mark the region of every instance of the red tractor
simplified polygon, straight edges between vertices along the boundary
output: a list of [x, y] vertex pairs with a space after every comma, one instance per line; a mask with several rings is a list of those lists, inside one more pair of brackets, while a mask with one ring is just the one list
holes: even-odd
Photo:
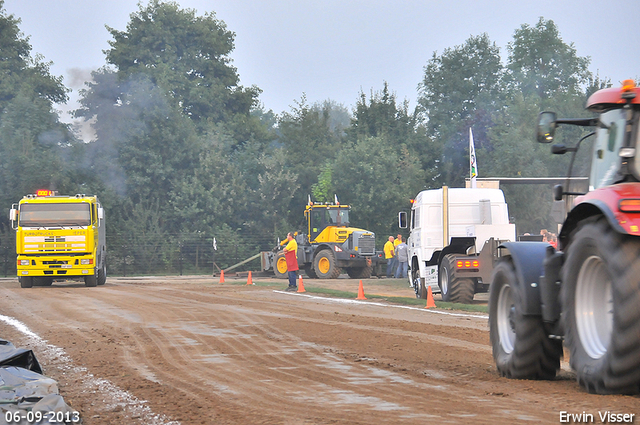
[[551, 144], [558, 124], [594, 127], [594, 131], [584, 136], [573, 148], [553, 144], [552, 152], [558, 154], [573, 152], [572, 164], [581, 141], [595, 135], [588, 194], [569, 192], [559, 185], [554, 188], [554, 199], [561, 202], [564, 197], [576, 197], [559, 234], [557, 251], [546, 242], [512, 242], [501, 244], [501, 258], [492, 275], [489, 304], [490, 313], [489, 322], [493, 356], [501, 376], [520, 379], [553, 379], [560, 367], [563, 340], [570, 354], [569, 362], [580, 385], [590, 392], [601, 394], [636, 394], [640, 392], [640, 150], [640, 91], [631, 80], [626, 80], [621, 88], [602, 89], [589, 97], [586, 108], [598, 115], [588, 119], [557, 119], [554, 112], [541, 112], [538, 123], [538, 142]]

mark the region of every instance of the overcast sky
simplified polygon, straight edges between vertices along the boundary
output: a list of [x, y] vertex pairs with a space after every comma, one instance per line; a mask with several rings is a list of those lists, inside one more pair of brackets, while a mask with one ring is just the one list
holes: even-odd
[[[415, 107], [418, 87], [425, 66], [435, 51], [439, 54], [446, 48], [462, 44], [470, 37], [485, 33], [500, 47], [503, 60], [507, 57], [506, 44], [511, 41], [514, 31], [524, 24], [535, 25], [540, 16], [555, 22], [564, 41], [575, 45], [578, 55], [591, 57], [590, 70], [616, 82], [640, 76], [640, 61], [637, 20], [640, 15], [640, 0], [538, 0], [534, 1], [492, 0], [453, 0], [445, 1], [423, 0], [315, 0], [179, 0], [180, 7], [195, 9], [199, 15], [212, 11], [236, 34], [235, 49], [231, 55], [244, 86], [256, 85], [263, 90], [260, 99], [266, 109], [279, 113], [287, 110], [305, 93], [310, 103], [331, 99], [351, 109], [362, 91], [380, 90], [386, 80], [399, 100], [408, 99], [411, 107]], [[63, 76], [65, 85], [73, 89], [73, 99], [89, 72], [105, 64], [104, 51], [111, 37], [104, 25], [125, 31], [130, 14], [138, 10], [138, 0], [5, 0], [5, 11], [22, 20], [19, 28], [29, 38], [34, 51], [53, 63], [52, 74]]]

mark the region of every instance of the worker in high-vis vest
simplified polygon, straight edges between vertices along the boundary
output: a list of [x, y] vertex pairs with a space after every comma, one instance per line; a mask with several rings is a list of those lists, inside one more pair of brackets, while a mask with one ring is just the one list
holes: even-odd
[[287, 291], [297, 291], [297, 271], [299, 270], [297, 258], [297, 252], [298, 248], [297, 243], [293, 236], [293, 235], [290, 231], [287, 236], [288, 242], [284, 249], [285, 256], [287, 267], [289, 283]]
[[388, 240], [385, 244], [383, 250], [384, 250], [385, 258], [387, 262], [387, 267], [386, 272], [387, 278], [391, 278], [393, 270], [395, 253], [394, 238], [390, 235]]

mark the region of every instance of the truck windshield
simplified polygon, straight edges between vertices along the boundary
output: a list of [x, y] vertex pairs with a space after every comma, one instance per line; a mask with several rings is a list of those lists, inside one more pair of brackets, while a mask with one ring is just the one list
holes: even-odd
[[327, 223], [331, 224], [344, 225], [349, 225], [349, 218], [348, 209], [329, 209], [327, 216]]
[[19, 224], [23, 227], [46, 227], [69, 226], [87, 226], [91, 224], [90, 204], [86, 203], [53, 203], [47, 204], [25, 203], [20, 206]]

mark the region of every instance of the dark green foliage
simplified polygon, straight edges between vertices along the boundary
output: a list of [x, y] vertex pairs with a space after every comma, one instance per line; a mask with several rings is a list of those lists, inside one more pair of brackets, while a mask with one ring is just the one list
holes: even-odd
[[502, 84], [503, 67], [500, 60], [499, 49], [489, 38], [487, 34], [475, 37], [471, 37], [462, 45], [446, 49], [439, 57], [435, 52], [424, 69], [424, 77], [420, 85], [419, 104], [426, 123], [428, 134], [440, 148], [442, 153], [440, 171], [442, 175], [442, 182], [452, 186], [464, 186], [464, 177], [468, 177], [468, 141], [469, 128], [473, 127], [476, 148], [491, 147], [485, 133], [493, 126], [493, 116], [504, 104], [505, 94]]
[[[60, 77], [50, 76], [48, 64], [31, 55], [31, 45], [19, 32], [19, 19], [5, 14], [0, 2], [0, 252], [6, 255], [13, 242], [6, 218], [10, 205], [37, 188], [58, 189], [62, 194], [97, 193], [106, 209], [110, 274], [211, 272], [215, 266], [228, 267], [272, 246], [289, 231], [304, 229], [303, 209], [310, 194], [315, 201], [331, 202], [336, 194], [341, 204], [352, 204], [351, 225], [376, 232], [380, 248], [387, 236], [397, 234], [397, 213], [410, 208], [410, 201], [421, 189], [463, 185], [469, 169], [468, 131], [473, 128], [480, 177], [563, 176], [570, 156], [554, 157], [532, 138], [539, 110], [553, 110], [563, 117], [583, 117], [586, 96], [612, 82], [588, 72], [589, 59], [579, 57], [572, 44], [563, 43], [554, 22], [541, 19], [535, 26], [521, 25], [508, 47], [508, 59], [503, 66], [498, 47], [483, 33], [428, 59], [419, 88], [418, 108], [410, 110], [408, 101], [399, 101], [385, 81], [381, 90], [359, 95], [352, 111], [330, 100], [310, 105], [303, 94], [290, 110], [277, 115], [258, 104], [259, 88], [239, 86], [239, 73], [231, 63], [235, 34], [212, 12], [201, 16], [173, 1], [152, 0], [137, 7], [124, 31], [108, 28], [112, 38], [106, 57], [107, 66], [96, 71], [83, 93], [77, 116], [91, 122], [95, 137], [88, 143], [79, 143], [56, 115], [52, 104], [66, 101], [67, 91]], [[503, 187], [520, 232], [550, 228], [551, 187]], [[590, 164], [587, 142], [574, 165], [575, 174], [587, 175]], [[563, 129], [557, 133], [558, 141], [571, 146], [583, 134], [582, 129]], [[258, 269], [256, 261], [242, 268]], [[218, 250], [212, 249], [215, 236]]]
[[75, 141], [67, 126], [60, 123], [53, 107], [53, 102], [65, 102], [67, 98], [67, 90], [62, 84], [62, 78], [52, 76], [49, 72], [49, 64], [43, 62], [41, 57], [31, 58], [31, 46], [26, 38], [21, 34], [18, 26], [20, 21], [12, 15], [7, 15], [3, 7], [4, 1], [0, 0], [0, 217], [0, 227], [6, 227], [9, 207], [27, 193], [32, 193], [39, 188], [75, 191], [78, 185], [73, 184], [73, 176], [76, 172], [66, 159], [73, 155]]

